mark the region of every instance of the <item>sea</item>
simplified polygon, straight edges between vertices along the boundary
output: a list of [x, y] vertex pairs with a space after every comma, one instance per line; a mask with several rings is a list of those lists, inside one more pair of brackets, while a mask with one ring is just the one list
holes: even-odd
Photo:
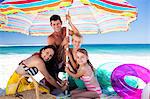
[[[112, 54], [116, 55], [114, 54], [127, 55], [138, 55], [136, 56], [140, 55], [144, 56], [146, 55], [150, 55], [150, 44], [85, 44], [81, 46], [81, 48], [85, 48], [90, 54]], [[4, 46], [0, 46], [0, 55], [4, 55], [19, 54], [31, 54], [40, 50], [43, 46], [20, 46], [10, 45], [6, 45]], [[70, 47], [72, 47], [71, 45]]]
[[[107, 75], [110, 76], [114, 69], [118, 66], [122, 64], [136, 64], [141, 66], [147, 69], [148, 70], [150, 70], [150, 44], [84, 44], [80, 47], [82, 48], [84, 48], [88, 51], [89, 57], [89, 59], [93, 65], [95, 69], [101, 69], [105, 71], [109, 71], [106, 73], [110, 73]], [[6, 46], [0, 46], [0, 94], [2, 93], [6, 86], [7, 82], [9, 78], [15, 70], [17, 68], [18, 64], [20, 61], [25, 59], [32, 55], [34, 53], [39, 51], [43, 46], [8, 46], [4, 45]], [[38, 74], [40, 75], [34, 78], [38, 81], [43, 78], [42, 74]], [[139, 85], [142, 89], [145, 85], [144, 82], [141, 80], [142, 83], [139, 83]], [[145, 76], [147, 75], [142, 75]], [[72, 47], [71, 45], [70, 47]]]

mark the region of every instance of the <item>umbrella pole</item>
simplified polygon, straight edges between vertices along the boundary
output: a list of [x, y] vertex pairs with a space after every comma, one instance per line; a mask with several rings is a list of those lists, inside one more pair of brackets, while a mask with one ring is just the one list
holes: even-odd
[[[67, 18], [66, 21], [66, 36], [69, 37], [69, 24]], [[67, 64], [69, 60], [68, 54], [66, 54], [66, 67], [67, 65]], [[69, 94], [68, 93], [68, 87], [66, 91], [65, 89], [65, 95]], [[68, 14], [69, 10], [70, 9], [66, 8], [66, 14]], [[66, 49], [66, 52], [70, 51], [69, 50], [69, 45]], [[68, 74], [66, 72], [66, 80], [68, 80]]]

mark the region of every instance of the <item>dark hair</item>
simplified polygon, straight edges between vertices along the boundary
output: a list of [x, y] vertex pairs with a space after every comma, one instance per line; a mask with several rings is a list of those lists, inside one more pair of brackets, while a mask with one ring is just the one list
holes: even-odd
[[[88, 52], [84, 49], [81, 48], [77, 50], [77, 51], [82, 53], [88, 56]], [[93, 71], [94, 71], [94, 67], [93, 66], [89, 60], [88, 58], [87, 63], [88, 63], [92, 70]]]
[[59, 15], [52, 15], [50, 18], [50, 22], [53, 21], [60, 20], [61, 24], [62, 22], [62, 21]]
[[41, 56], [42, 50], [44, 50], [49, 48], [53, 49], [53, 50], [55, 54], [56, 49], [53, 45], [49, 45], [47, 46], [43, 46], [45, 47], [41, 48], [39, 53], [40, 53]]

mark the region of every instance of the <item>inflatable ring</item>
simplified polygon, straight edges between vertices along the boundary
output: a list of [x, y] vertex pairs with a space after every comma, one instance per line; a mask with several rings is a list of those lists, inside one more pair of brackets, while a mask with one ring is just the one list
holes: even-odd
[[113, 88], [117, 93], [117, 94], [125, 99], [141, 99], [141, 97], [142, 89], [135, 88], [130, 86], [126, 83], [124, 79], [126, 75], [127, 76], [134, 76], [141, 79], [146, 83], [150, 82], [150, 70], [143, 67], [139, 65], [133, 64], [125, 64], [121, 65], [115, 68], [113, 72], [112, 71], [111, 79], [111, 83]]

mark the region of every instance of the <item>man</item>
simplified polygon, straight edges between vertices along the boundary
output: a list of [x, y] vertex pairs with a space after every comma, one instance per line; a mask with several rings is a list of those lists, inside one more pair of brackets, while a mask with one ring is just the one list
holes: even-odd
[[[63, 83], [63, 81], [62, 81], [58, 78], [58, 74], [60, 71], [64, 71], [65, 61], [65, 49], [69, 42], [69, 38], [67, 37], [66, 36], [66, 28], [64, 27], [62, 27], [62, 21], [59, 15], [52, 15], [50, 18], [50, 24], [54, 31], [52, 34], [53, 35], [48, 36], [48, 45], [54, 45], [56, 48], [56, 53], [55, 58], [52, 63], [47, 64], [47, 69], [52, 76], [60, 83]], [[72, 18], [68, 15], [66, 15], [66, 19], [67, 19], [70, 26], [71, 26], [72, 30], [69, 30], [69, 35], [78, 34], [79, 34], [79, 32], [76, 27], [72, 24], [71, 19]], [[53, 90], [55, 88], [52, 88], [52, 86], [47, 84], [46, 82], [48, 81], [44, 80], [42, 81], [45, 82], [44, 84]]]
[[[48, 38], [48, 45], [52, 45], [56, 46], [57, 50], [57, 56], [56, 54], [57, 58], [57, 59], [59, 66], [60, 67], [61, 67], [63, 63], [61, 62], [65, 61], [64, 58], [65, 60], [64, 52], [64, 48], [66, 48], [67, 43], [68, 45], [69, 39], [70, 38], [66, 37], [66, 28], [64, 27], [62, 27], [62, 23], [61, 19], [59, 15], [54, 15], [52, 16], [51, 16], [50, 20], [50, 24], [54, 31]], [[72, 18], [68, 15], [66, 15], [66, 19], [67, 19], [70, 26], [71, 26], [72, 30], [69, 30], [69, 35], [78, 34], [79, 34], [79, 32], [76, 27], [72, 24], [71, 19]]]
[[[52, 16], [51, 16], [50, 20], [50, 24], [54, 31], [48, 38], [48, 45], [49, 45], [64, 46], [65, 42], [64, 37], [65, 39], [66, 32], [66, 28], [64, 27], [62, 27], [62, 23], [61, 19], [59, 15], [54, 15]], [[71, 26], [72, 30], [69, 30], [69, 34], [72, 35], [74, 34], [72, 33], [78, 34], [79, 32], [76, 27], [72, 24], [71, 19], [72, 18], [68, 15], [66, 15], [66, 19], [67, 19], [70, 26]]]

